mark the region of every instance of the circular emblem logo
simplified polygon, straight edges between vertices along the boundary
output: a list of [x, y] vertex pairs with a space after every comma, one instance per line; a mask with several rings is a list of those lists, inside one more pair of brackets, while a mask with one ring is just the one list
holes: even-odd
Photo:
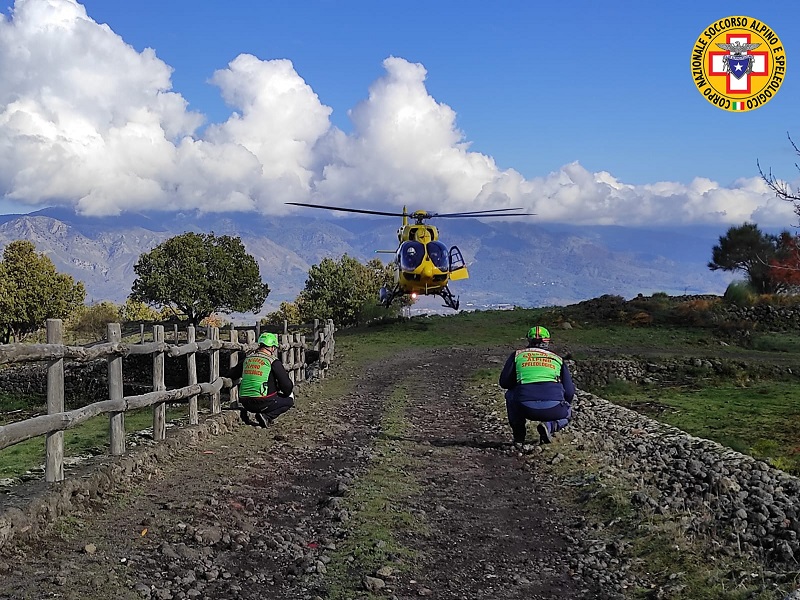
[[721, 109], [733, 112], [742, 112], [761, 107], [774, 97], [780, 88], [785, 77], [786, 63], [786, 53], [778, 36], [770, 27], [757, 19], [745, 16], [730, 16], [718, 20], [709, 25], [696, 40], [691, 57], [691, 73], [698, 91], [711, 103]]

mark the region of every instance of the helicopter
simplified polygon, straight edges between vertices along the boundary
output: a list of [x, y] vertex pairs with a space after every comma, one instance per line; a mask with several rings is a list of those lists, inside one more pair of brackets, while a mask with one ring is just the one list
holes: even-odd
[[457, 246], [448, 247], [440, 240], [437, 228], [424, 222], [430, 218], [453, 218], [527, 216], [534, 213], [510, 213], [523, 208], [508, 208], [450, 213], [436, 213], [420, 210], [409, 213], [404, 205], [402, 213], [340, 207], [294, 202], [286, 202], [291, 205], [354, 213], [398, 217], [402, 217], [402, 225], [397, 229], [398, 246], [396, 250], [380, 250], [375, 252], [394, 254], [393, 264], [394, 280], [392, 286], [384, 285], [379, 292], [379, 303], [387, 308], [397, 299], [407, 295], [414, 299], [419, 295], [434, 295], [442, 297], [445, 307], [458, 310], [459, 300], [448, 287], [448, 282], [467, 279], [469, 275], [463, 256]]

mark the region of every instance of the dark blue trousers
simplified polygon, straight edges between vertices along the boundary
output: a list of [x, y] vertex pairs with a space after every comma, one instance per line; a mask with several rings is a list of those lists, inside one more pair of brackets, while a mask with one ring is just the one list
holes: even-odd
[[518, 402], [513, 397], [513, 393], [510, 389], [505, 395], [508, 419], [515, 442], [524, 443], [526, 435], [526, 422], [530, 420], [544, 423], [550, 433], [554, 433], [567, 426], [572, 415], [571, 406], [568, 402], [552, 400], [546, 401], [532, 401]]

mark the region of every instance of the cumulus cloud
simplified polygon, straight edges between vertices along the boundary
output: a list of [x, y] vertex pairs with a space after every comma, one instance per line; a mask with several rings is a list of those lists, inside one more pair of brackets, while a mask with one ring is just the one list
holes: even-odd
[[693, 223], [739, 223], [749, 219], [765, 225], [795, 221], [790, 204], [777, 200], [760, 178], [745, 179], [727, 187], [703, 178], [687, 184], [666, 182], [634, 186], [620, 181], [608, 172], [592, 173], [576, 162], [545, 176], [527, 179], [513, 169], [499, 167], [491, 157], [471, 150], [451, 107], [433, 98], [425, 88], [426, 68], [393, 56], [383, 62], [385, 73], [369, 87], [367, 97], [349, 112], [353, 131], [347, 135], [330, 123], [331, 112], [288, 60], [264, 60], [244, 53], [210, 76], [232, 112], [225, 122], [210, 124], [199, 134], [205, 117], [189, 110], [187, 101], [172, 89], [172, 70], [150, 48], [138, 53], [107, 26], [95, 23], [75, 0], [17, 0], [9, 18], [0, 17], [0, 199], [35, 206], [67, 204], [88, 215], [113, 215], [129, 210], [173, 210], [287, 212], [287, 200], [378, 209], [427, 208], [442, 212], [520, 206], [537, 214], [536, 221], [618, 224]]

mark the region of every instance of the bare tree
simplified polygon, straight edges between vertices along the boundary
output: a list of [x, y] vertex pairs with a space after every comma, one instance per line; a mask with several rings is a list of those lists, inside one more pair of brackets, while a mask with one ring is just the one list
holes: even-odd
[[[793, 203], [795, 212], [800, 218], [800, 193], [794, 192], [786, 181], [778, 178], [774, 175], [771, 168], [765, 173], [757, 159], [757, 164], [759, 172], [763, 180], [776, 195], [779, 198]], [[800, 150], [787, 131], [787, 137], [794, 150], [796, 155], [800, 156]], [[795, 166], [800, 172], [800, 166], [795, 162]]]
[[[800, 246], [797, 235], [792, 239], [787, 238], [789, 232], [784, 232], [781, 242], [784, 255], [780, 261], [773, 261], [772, 268], [774, 274], [778, 274], [779, 278], [786, 280], [791, 279], [792, 275], [788, 273], [799, 269], [794, 265], [800, 265]], [[765, 173], [757, 159], [758, 169], [762, 179], [778, 198], [790, 202], [794, 205], [794, 213], [800, 218], [800, 193], [793, 191], [791, 187], [785, 180], [777, 178], [773, 173], [771, 168]], [[800, 157], [800, 150], [787, 131], [787, 137], [796, 155]], [[795, 166], [800, 172], [800, 165], [795, 162]], [[779, 274], [783, 271], [784, 275]]]

